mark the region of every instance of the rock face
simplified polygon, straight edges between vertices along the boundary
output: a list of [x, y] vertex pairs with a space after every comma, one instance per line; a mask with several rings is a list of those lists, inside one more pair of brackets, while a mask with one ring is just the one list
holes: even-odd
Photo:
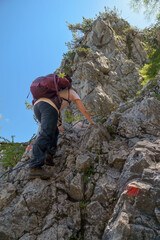
[[[86, 34], [83, 40], [83, 44], [91, 49], [91, 52], [87, 56], [83, 56], [76, 54], [73, 61], [72, 68], [73, 74], [72, 78], [74, 83], [79, 83], [75, 85], [80, 96], [92, 115], [96, 115], [100, 114], [103, 116], [107, 116], [118, 107], [121, 102], [125, 101], [129, 98], [132, 98], [141, 87], [140, 81], [141, 79], [137, 67], [141, 66], [146, 62], [147, 58], [146, 52], [141, 42], [141, 38], [136, 31], [130, 31], [126, 38], [126, 34], [122, 35], [119, 35], [124, 26], [129, 29], [129, 25], [126, 26], [126, 22], [123, 20], [116, 22], [109, 21], [100, 17], [94, 22], [94, 23], [90, 32]], [[65, 63], [63, 61], [61, 68], [62, 69]]]
[[[87, 129], [76, 126], [71, 130], [60, 136], [59, 141], [57, 155], [54, 157], [55, 167], [46, 167], [53, 172], [53, 178], [46, 180], [37, 179], [30, 181], [27, 179], [28, 165], [18, 168], [24, 162], [28, 163], [28, 157], [31, 150], [25, 152], [21, 162], [18, 163], [16, 170], [9, 174], [9, 176], [1, 182], [0, 199], [0, 240], [41, 240], [45, 239], [52, 240], [86, 239], [97, 240], [110, 240], [139, 239], [158, 240], [160, 235], [160, 140], [157, 135], [141, 132], [141, 135], [135, 137], [121, 136], [116, 133], [114, 137], [108, 132], [106, 123], [102, 124], [97, 124]], [[148, 98], [148, 107], [150, 110], [150, 98]], [[141, 108], [137, 107], [137, 111], [141, 112]], [[160, 104], [156, 100], [155, 103]]]
[[160, 90], [160, 77], [158, 76], [154, 83], [153, 87], [151, 89], [151, 86], [146, 86], [138, 97], [129, 101], [128, 103], [120, 104], [116, 112], [114, 112], [110, 115], [105, 124], [107, 126], [113, 126], [117, 128], [117, 132], [122, 136], [128, 138], [141, 137], [145, 134], [147, 134], [155, 136], [160, 136], [160, 125], [159, 127], [160, 116], [159, 111], [156, 110], [159, 109], [160, 105], [160, 101], [155, 97], [159, 94]]
[[[134, 96], [139, 87], [139, 75], [136, 66], [143, 64], [146, 56], [138, 36], [132, 31], [128, 34], [132, 40], [132, 49], [127, 48], [125, 41], [114, 36], [111, 29], [112, 27], [117, 33], [123, 29], [125, 22], [120, 20], [114, 24], [98, 18], [91, 30], [87, 35], [84, 41], [93, 49], [92, 55], [83, 58], [77, 55], [74, 64], [74, 79], [80, 81], [79, 89], [81, 96], [89, 109], [108, 117], [106, 121], [92, 126], [76, 124], [71, 128], [66, 126], [66, 131], [59, 136], [57, 152], [53, 159], [55, 164], [53, 167], [43, 166], [53, 172], [53, 177], [48, 180], [35, 179], [28, 181], [28, 163], [31, 156], [31, 147], [27, 148], [20, 162], [16, 165], [15, 170], [8, 174], [5, 178], [1, 178], [0, 187], [0, 240], [119, 240], [160, 240], [160, 234], [160, 117], [159, 111], [160, 103], [156, 97], [160, 90], [160, 77], [151, 85], [146, 85], [140, 95], [129, 101], [124, 103], [124, 98]], [[135, 62], [126, 58], [131, 51], [134, 56]], [[117, 110], [109, 114], [113, 109]]]
[[150, 239], [159, 239], [160, 233], [159, 210], [159, 204], [160, 190], [159, 186], [160, 180], [160, 166], [159, 162], [160, 146], [160, 140], [158, 139], [153, 142], [144, 140], [142, 141], [138, 141], [134, 148], [129, 155], [127, 159], [120, 177], [118, 181], [119, 197], [118, 201], [114, 210], [112, 217], [108, 223], [103, 236], [103, 240], [108, 239]]
[[117, 131], [118, 131], [120, 135], [127, 137], [127, 138], [140, 137], [144, 134], [143, 133], [149, 134], [157, 136], [160, 136], [160, 127], [159, 123], [160, 119], [160, 114], [158, 110], [160, 106], [160, 101], [152, 97], [150, 98], [145, 98], [142, 102], [138, 103], [134, 103], [136, 104], [131, 108], [123, 112], [119, 118], [118, 126]]

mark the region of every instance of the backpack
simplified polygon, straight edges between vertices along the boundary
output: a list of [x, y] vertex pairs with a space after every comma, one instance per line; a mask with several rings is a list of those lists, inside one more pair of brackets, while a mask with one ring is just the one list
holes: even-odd
[[33, 98], [32, 104], [34, 104], [38, 99], [43, 97], [51, 99], [54, 102], [58, 109], [60, 109], [62, 101], [62, 100], [60, 97], [58, 92], [66, 88], [70, 89], [71, 88], [71, 84], [72, 80], [67, 74], [65, 77], [62, 78], [57, 76], [59, 75], [56, 74], [49, 74], [49, 75], [36, 78], [32, 83], [30, 87], [30, 90], [32, 94]]

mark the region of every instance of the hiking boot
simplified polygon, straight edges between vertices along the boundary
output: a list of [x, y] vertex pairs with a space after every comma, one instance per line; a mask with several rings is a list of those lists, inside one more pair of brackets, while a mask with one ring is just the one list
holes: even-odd
[[29, 174], [29, 179], [39, 178], [44, 179], [48, 179], [54, 175], [50, 172], [47, 172], [47, 171], [41, 168], [30, 168], [29, 171], [30, 171]]
[[50, 166], [54, 166], [53, 157], [51, 154], [46, 154], [46, 156], [44, 164]]

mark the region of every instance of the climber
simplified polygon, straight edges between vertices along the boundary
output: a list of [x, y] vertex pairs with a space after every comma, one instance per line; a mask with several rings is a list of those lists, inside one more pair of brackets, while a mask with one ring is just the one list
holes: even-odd
[[53, 156], [55, 153], [57, 145], [57, 141], [59, 130], [62, 132], [63, 129], [60, 121], [59, 124], [59, 129], [57, 126], [59, 113], [71, 103], [69, 102], [74, 102], [80, 111], [85, 117], [89, 121], [90, 125], [94, 124], [89, 114], [76, 91], [73, 87], [67, 88], [63, 90], [58, 91], [58, 96], [61, 100], [61, 105], [59, 109], [55, 101], [50, 99], [51, 98], [42, 97], [34, 102], [34, 112], [36, 117], [41, 124], [41, 129], [38, 137], [33, 145], [31, 159], [29, 163], [29, 180], [34, 178], [39, 177], [43, 179], [47, 179], [51, 177], [52, 173], [45, 170], [41, 167], [45, 164], [48, 165], [53, 166]]

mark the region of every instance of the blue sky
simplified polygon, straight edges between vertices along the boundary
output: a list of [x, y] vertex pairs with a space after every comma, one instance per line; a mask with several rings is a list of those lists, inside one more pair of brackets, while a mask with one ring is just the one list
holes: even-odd
[[[0, 83], [1, 87], [0, 96], [0, 136], [11, 140], [11, 136], [15, 134], [15, 142], [24, 142], [30, 140], [33, 134], [37, 132], [37, 126], [32, 116], [33, 115], [32, 111], [28, 111], [25, 106], [25, 101], [28, 94], [31, 82], [37, 77], [43, 75], [51, 73], [60, 66], [63, 55], [67, 50], [65, 43], [71, 40], [72, 36], [71, 32], [68, 30], [66, 21], [73, 24], [80, 22], [82, 22], [82, 15], [86, 18], [94, 18], [97, 13], [104, 11], [104, 5], [112, 9], [115, 5], [122, 13], [121, 17], [128, 21], [132, 26], [136, 26], [141, 29], [151, 24], [151, 20], [147, 21], [144, 16], [142, 10], [139, 14], [133, 12], [129, 5], [129, 0], [58, 0], [0, 0], [0, 75]], [[28, 100], [31, 104], [32, 99], [31, 94]]]

